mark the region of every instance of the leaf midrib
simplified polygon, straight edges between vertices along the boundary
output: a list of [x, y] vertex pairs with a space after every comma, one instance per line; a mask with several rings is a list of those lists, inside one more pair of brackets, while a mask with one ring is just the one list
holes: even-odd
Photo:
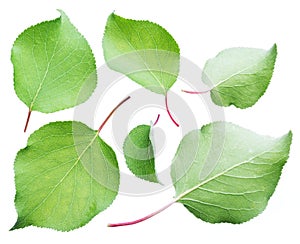
[[263, 53], [260, 58], [257, 61], [257, 62], [253, 64], [246, 67], [245, 68], [238, 71], [226, 78], [220, 81], [215, 85], [214, 85], [212, 89], [217, 88], [217, 86], [218, 86], [234, 77], [234, 76], [242, 74], [242, 72], [243, 72], [254, 67], [255, 66], [259, 63], [263, 61], [266, 57], [265, 53], [264, 55]]
[[[117, 22], [118, 21], [115, 21], [113, 22], [121, 32], [125, 38], [126, 42], [131, 46], [134, 51], [136, 51], [136, 52], [143, 62], [144, 65], [147, 71], [149, 71], [151, 75], [158, 83], [163, 90], [164, 92], [165, 95], [167, 91], [163, 85], [153, 73], [151, 69], [148, 66], [141, 55], [140, 56], [139, 50], [136, 49], [131, 43], [128, 39], [126, 35], [123, 30], [122, 30]], [[158, 50], [156, 45], [156, 51]], [[152, 35], [151, 36], [152, 38]]]
[[235, 165], [221, 172], [206, 180], [202, 182], [201, 182], [193, 187], [191, 189], [187, 190], [175, 198], [175, 202], [177, 202], [181, 200], [184, 197], [198, 188], [210, 182], [215, 179], [216, 179], [221, 176], [226, 174], [228, 172], [244, 164], [248, 163], [252, 161], [256, 158], [262, 155], [271, 151], [272, 150], [267, 150], [258, 154], [247, 160], [243, 161], [242, 162]]
[[[48, 62], [46, 70], [38, 88], [35, 95], [34, 96], [30, 104], [29, 110], [32, 111], [32, 109], [37, 98], [43, 86], [49, 71], [50, 66], [56, 52], [59, 41], [60, 35], [61, 35], [61, 31], [60, 30], [56, 39], [55, 47], [54, 48], [51, 56], [49, 61], [47, 57], [47, 62]], [[45, 47], [46, 55], [48, 58], [47, 49], [47, 42], [45, 42]], [[35, 56], [33, 53], [33, 55], [35, 61]]]
[[[72, 166], [61, 179], [47, 195], [43, 200], [24, 218], [22, 222], [25, 222], [25, 220], [41, 207], [48, 199], [56, 190], [68, 176], [71, 172], [77, 165], [80, 161], [80, 160], [85, 153], [88, 149], [94, 142], [98, 136], [98, 133], [96, 133], [96, 134], [91, 141], [87, 146], [82, 152]], [[74, 146], [76, 146], [75, 144]]]

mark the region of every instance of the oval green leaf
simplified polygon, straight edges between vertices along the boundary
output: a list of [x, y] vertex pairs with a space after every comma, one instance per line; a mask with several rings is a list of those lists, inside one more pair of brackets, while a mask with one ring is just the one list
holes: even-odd
[[56, 122], [48, 124], [44, 126], [32, 134], [28, 140], [27, 147], [19, 151], [14, 163], [16, 191], [15, 204], [18, 214], [18, 220], [12, 229], [17, 229], [32, 225], [34, 226], [51, 228], [56, 230], [67, 231], [83, 226], [87, 223], [100, 212], [106, 209], [113, 201], [118, 193], [119, 181], [119, 173], [117, 160], [114, 152], [98, 135], [98, 133], [80, 122], [66, 121], [68, 122]]
[[193, 131], [184, 137], [181, 142], [172, 164], [171, 173], [172, 178], [176, 191], [176, 200], [181, 203], [192, 213], [197, 217], [205, 221], [212, 223], [228, 222], [231, 223], [241, 223], [247, 221], [261, 213], [267, 205], [269, 199], [272, 195], [280, 177], [282, 169], [288, 158], [292, 136], [291, 132], [277, 139], [266, 136], [259, 135], [230, 123], [220, 122], [216, 122], [205, 126], [200, 130]]
[[177, 78], [179, 70], [179, 48], [173, 37], [162, 27], [154, 23], [147, 21], [140, 21], [123, 18], [113, 13], [108, 18], [103, 39], [103, 46], [104, 56], [108, 66], [112, 69], [124, 74], [137, 83], [154, 92], [165, 95], [170, 88], [175, 82]]
[[123, 149], [124, 154], [126, 161], [127, 166], [134, 175], [141, 179], [152, 182], [157, 183], [159, 182], [156, 175], [155, 166], [155, 160], [154, 151], [152, 143], [150, 139], [151, 126], [147, 125], [139, 125], [130, 131], [124, 142]]
[[227, 49], [221, 52], [214, 58], [207, 61], [203, 70], [202, 81], [208, 85], [213, 87], [211, 90], [211, 97], [214, 103], [220, 106], [228, 106], [233, 105], [239, 108], [247, 108], [253, 106], [265, 92], [271, 80], [277, 55], [277, 48], [275, 43], [270, 50], [266, 50], [250, 48], [233, 48]]
[[11, 59], [14, 69], [14, 85], [15, 91], [20, 100], [24, 102], [30, 111], [37, 111], [49, 113], [75, 106], [85, 101], [89, 98], [96, 86], [97, 80], [95, 59], [91, 49], [85, 38], [76, 29], [63, 11], [59, 11], [62, 15], [57, 19], [40, 23], [25, 30], [15, 41], [11, 53]]

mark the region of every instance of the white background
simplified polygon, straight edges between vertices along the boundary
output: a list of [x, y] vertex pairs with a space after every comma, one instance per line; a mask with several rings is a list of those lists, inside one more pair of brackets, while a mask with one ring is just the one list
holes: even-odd
[[[68, 0], [22, 1], [1, 1], [0, 12], [0, 68], [1, 72], [0, 93], [1, 118], [0, 126], [0, 243], [115, 243], [119, 242], [142, 243], [185, 243], [195, 241], [201, 243], [279, 243], [284, 242], [299, 243], [299, 205], [300, 142], [299, 95], [300, 84], [299, 74], [300, 36], [299, 38], [300, 10], [296, 1], [235, 1], [231, 0], [221, 1], [193, 1], [189, 0], [179, 1], [163, 0], [139, 1], [125, 0], [89, 1]], [[165, 27], [173, 36], [180, 46], [182, 55], [202, 67], [207, 59], [214, 56], [223, 49], [236, 46], [253, 47], [268, 49], [276, 42], [278, 46], [278, 55], [273, 79], [265, 94], [254, 107], [242, 110], [231, 107], [225, 109], [226, 120], [260, 133], [276, 137], [286, 133], [291, 129], [294, 135], [290, 156], [274, 195], [270, 200], [266, 210], [260, 215], [249, 222], [239, 225], [206, 223], [194, 217], [181, 204], [175, 204], [159, 215], [138, 225], [120, 228], [107, 228], [106, 223], [132, 220], [145, 215], [159, 208], [171, 200], [174, 195], [174, 190], [170, 188], [160, 193], [142, 197], [136, 197], [120, 194], [109, 209], [95, 217], [92, 221], [82, 228], [66, 233], [34, 227], [9, 232], [17, 217], [14, 205], [14, 183], [13, 164], [16, 153], [21, 148], [25, 147], [28, 135], [41, 126], [51, 121], [62, 120], [73, 120], [73, 109], [50, 114], [33, 113], [27, 134], [22, 133], [27, 112], [27, 108], [15, 95], [13, 87], [13, 71], [10, 59], [10, 51], [15, 38], [26, 28], [42, 21], [57, 18], [59, 14], [56, 9], [63, 9], [72, 22], [86, 38], [94, 51], [98, 67], [103, 63], [101, 41], [107, 16], [113, 12], [127, 18], [151, 20]], [[95, 121], [101, 121], [115, 104], [138, 86], [125, 78], [124, 83], [116, 88], [112, 88], [100, 104]], [[168, 138], [164, 155], [159, 158], [170, 162], [180, 138], [180, 129], [175, 128], [168, 119], [163, 110], [160, 126], [168, 136], [175, 134], [174, 138]], [[180, 88], [186, 88], [184, 82], [178, 81], [171, 89], [181, 95], [195, 111], [199, 126], [210, 121], [200, 98], [180, 93]], [[142, 113], [137, 113], [130, 126], [148, 122], [156, 117], [155, 110], [146, 120]], [[114, 142], [111, 136], [111, 129], [108, 124], [101, 136], [115, 149]], [[116, 148], [119, 164], [125, 165], [121, 152]], [[157, 164], [166, 163], [158, 159]]]

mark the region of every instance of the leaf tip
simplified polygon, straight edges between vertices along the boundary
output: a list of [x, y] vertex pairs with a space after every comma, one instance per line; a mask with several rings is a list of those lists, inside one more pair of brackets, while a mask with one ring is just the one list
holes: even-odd
[[292, 130], [289, 130], [289, 133], [288, 131], [287, 136], [290, 140], [290, 142], [291, 140], [292, 142], [293, 134]]
[[62, 15], [60, 16], [66, 16], [65, 12], [63, 10], [59, 9], [56, 10]]
[[284, 141], [284, 143], [288, 144], [289, 148], [292, 142], [293, 134], [291, 130], [289, 130], [288, 133], [287, 133], [280, 138]]
[[115, 19], [115, 17], [119, 17], [119, 16], [115, 14], [115, 10], [108, 16], [108, 20]]
[[26, 225], [21, 225], [21, 222], [19, 218], [18, 218], [16, 222], [9, 230], [10, 231], [12, 231], [26, 227]]
[[[274, 61], [273, 60], [274, 63], [274, 65], [277, 57], [277, 45], [278, 44], [274, 43], [271, 48], [270, 48], [268, 52], [270, 56], [271, 56]], [[274, 67], [273, 68], [274, 70]]]
[[[63, 10], [59, 9], [56, 10], [60, 13], [60, 17], [57, 19], [60, 19], [61, 21], [65, 21], [64, 20], [68, 22], [70, 22], [70, 19], [69, 18]], [[76, 28], [75, 29], [78, 31]]]
[[[277, 56], [277, 45], [278, 44], [274, 43], [269, 51], [270, 55], [273, 57], [274, 61], [274, 66], [275, 64], [275, 63]], [[274, 70], [274, 67], [273, 68]]]
[[11, 231], [15, 230], [15, 225], [8, 230]]

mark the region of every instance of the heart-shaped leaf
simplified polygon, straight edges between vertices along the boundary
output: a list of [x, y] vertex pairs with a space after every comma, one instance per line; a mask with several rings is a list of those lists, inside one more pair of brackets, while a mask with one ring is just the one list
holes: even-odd
[[127, 165], [131, 172], [136, 176], [147, 181], [158, 183], [158, 180], [156, 175], [155, 166], [155, 161], [154, 150], [150, 138], [151, 126], [147, 125], [140, 125], [131, 130], [129, 134], [124, 141], [123, 150]]
[[140, 21], [123, 18], [113, 13], [108, 18], [103, 39], [103, 48], [105, 60], [110, 68], [124, 74], [137, 83], [154, 92], [165, 95], [170, 88], [175, 82], [177, 78], [179, 70], [179, 48], [176, 42], [170, 34], [162, 27], [154, 23], [147, 21]]
[[17, 229], [32, 225], [42, 227], [51, 228], [62, 231], [68, 231], [82, 226], [89, 222], [92, 218], [105, 209], [112, 203], [118, 193], [119, 181], [119, 173], [117, 160], [114, 151], [98, 136], [98, 132], [91, 129], [85, 125], [79, 122], [67, 121], [69, 122], [55, 122], [44, 126], [32, 134], [28, 140], [27, 147], [18, 152], [15, 162], [15, 175], [16, 191], [15, 203], [18, 214], [18, 220], [12, 229]]
[[11, 53], [11, 59], [14, 69], [14, 83], [15, 91], [20, 100], [24, 102], [29, 109], [28, 121], [32, 111], [39, 111], [45, 113], [49, 113], [75, 106], [85, 101], [89, 98], [96, 86], [97, 80], [95, 60], [91, 49], [85, 38], [76, 29], [63, 11], [59, 11], [62, 15], [57, 19], [40, 23], [25, 30], [15, 41]]
[[214, 58], [207, 61], [203, 70], [202, 81], [208, 85], [214, 87], [210, 90], [211, 94], [211, 97], [214, 103], [221, 106], [228, 106], [233, 105], [239, 108], [245, 108], [250, 107], [256, 103], [266, 90], [272, 77], [277, 54], [276, 44], [269, 50], [266, 50], [250, 48], [233, 48], [227, 49], [221, 52]]
[[265, 136], [261, 136], [233, 124], [222, 122], [217, 122], [204, 126], [200, 130], [196, 130], [191, 132], [183, 138], [173, 161], [171, 171], [172, 180], [176, 190], [176, 200], [181, 203], [192, 213], [197, 217], [205, 221], [213, 223], [225, 222], [234, 223], [241, 223], [247, 221], [256, 216], [264, 210], [270, 198], [274, 191], [280, 177], [282, 168], [288, 159], [289, 152], [292, 136], [291, 132], [277, 139]]
[[126, 19], [112, 13], [108, 18], [103, 39], [103, 50], [105, 59], [108, 66], [112, 69], [126, 75], [131, 79], [142, 86], [151, 91], [165, 96], [166, 109], [171, 119], [176, 126], [180, 126], [172, 116], [168, 106], [167, 92], [176, 81], [179, 71], [180, 50], [174, 38], [162, 27], [154, 23], [147, 21], [141, 21]]

